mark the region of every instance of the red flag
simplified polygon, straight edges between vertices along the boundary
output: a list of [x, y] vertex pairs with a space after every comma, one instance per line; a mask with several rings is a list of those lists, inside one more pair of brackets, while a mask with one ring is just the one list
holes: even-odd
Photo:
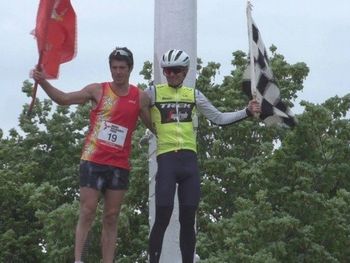
[[[67, 62], [74, 58], [76, 51], [76, 15], [69, 0], [40, 0], [40, 2], [36, 22], [36, 27], [33, 33], [37, 40], [39, 54], [39, 58], [37, 68], [43, 71], [48, 79], [58, 78], [59, 65], [62, 63]], [[32, 94], [32, 100], [27, 113], [28, 117], [30, 115], [35, 103], [38, 83], [35, 82]]]
[[39, 8], [37, 13], [36, 26], [34, 32], [37, 42], [39, 53], [39, 60], [38, 65], [45, 74], [48, 79], [57, 78], [60, 64], [70, 61], [74, 58], [76, 51], [76, 16], [72, 6], [69, 0], [40, 0]]

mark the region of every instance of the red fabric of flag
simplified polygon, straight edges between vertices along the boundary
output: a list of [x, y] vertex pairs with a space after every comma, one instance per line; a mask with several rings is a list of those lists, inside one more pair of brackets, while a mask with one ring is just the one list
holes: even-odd
[[73, 8], [69, 0], [40, 0], [39, 8], [37, 13], [36, 26], [34, 32], [37, 42], [39, 53], [39, 62], [38, 64], [48, 79], [57, 78], [60, 64], [70, 61], [74, 58], [76, 51], [76, 16]]

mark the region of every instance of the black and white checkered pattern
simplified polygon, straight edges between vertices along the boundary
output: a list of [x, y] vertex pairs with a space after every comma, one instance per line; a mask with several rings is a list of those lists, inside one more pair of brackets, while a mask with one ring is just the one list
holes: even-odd
[[[267, 126], [276, 125], [285, 125], [292, 127], [296, 125], [296, 120], [290, 109], [281, 101], [279, 89], [274, 79], [273, 73], [269, 66], [269, 61], [266, 49], [261, 37], [260, 33], [249, 12], [247, 12], [248, 16], [248, 28], [253, 32], [250, 32], [250, 51], [254, 62], [251, 66], [251, 62], [244, 73], [243, 80], [243, 91], [251, 98], [254, 96], [261, 105], [261, 111], [260, 117]], [[252, 87], [251, 76], [255, 76], [255, 87]], [[254, 75], [251, 75], [251, 70], [253, 70]]]

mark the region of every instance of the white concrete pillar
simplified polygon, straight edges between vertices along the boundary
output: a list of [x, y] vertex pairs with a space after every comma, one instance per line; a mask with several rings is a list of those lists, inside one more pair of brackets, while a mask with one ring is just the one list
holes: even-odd
[[[160, 59], [165, 52], [170, 49], [180, 49], [185, 51], [190, 57], [190, 68], [184, 83], [187, 86], [194, 87], [196, 78], [197, 42], [197, 0], [155, 0], [154, 55], [153, 71], [154, 73], [154, 83], [157, 84], [167, 82], [160, 67]], [[181, 255], [179, 245], [179, 222], [178, 217], [179, 213], [178, 208], [177, 196], [176, 194], [174, 209], [170, 223], [165, 234], [160, 262], [163, 263], [181, 263]], [[149, 152], [150, 156], [149, 163], [149, 209], [150, 215], [149, 219], [150, 227], [153, 226], [155, 214], [155, 202], [154, 198], [155, 176], [157, 170], [156, 157], [156, 142], [154, 138], [150, 140]]]

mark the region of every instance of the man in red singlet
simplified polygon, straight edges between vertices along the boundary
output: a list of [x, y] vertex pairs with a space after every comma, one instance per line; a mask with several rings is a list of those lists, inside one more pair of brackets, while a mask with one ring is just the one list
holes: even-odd
[[109, 56], [109, 60], [112, 82], [90, 84], [78, 91], [66, 93], [52, 86], [45, 78], [44, 74], [37, 70], [33, 70], [33, 77], [53, 101], [60, 105], [82, 104], [91, 101], [93, 105], [90, 115], [90, 127], [87, 135], [82, 153], [80, 167], [80, 214], [76, 229], [75, 242], [75, 263], [81, 262], [83, 248], [87, 235], [95, 216], [100, 190], [104, 195], [104, 207], [102, 235], [101, 239], [103, 263], [112, 263], [114, 258], [117, 234], [117, 221], [123, 199], [128, 187], [130, 166], [129, 161], [131, 146], [131, 138], [139, 116], [149, 129], [153, 131], [151, 122], [149, 109], [150, 101], [146, 93], [129, 83], [130, 74], [133, 68], [133, 56], [130, 50], [124, 47], [115, 49]]

